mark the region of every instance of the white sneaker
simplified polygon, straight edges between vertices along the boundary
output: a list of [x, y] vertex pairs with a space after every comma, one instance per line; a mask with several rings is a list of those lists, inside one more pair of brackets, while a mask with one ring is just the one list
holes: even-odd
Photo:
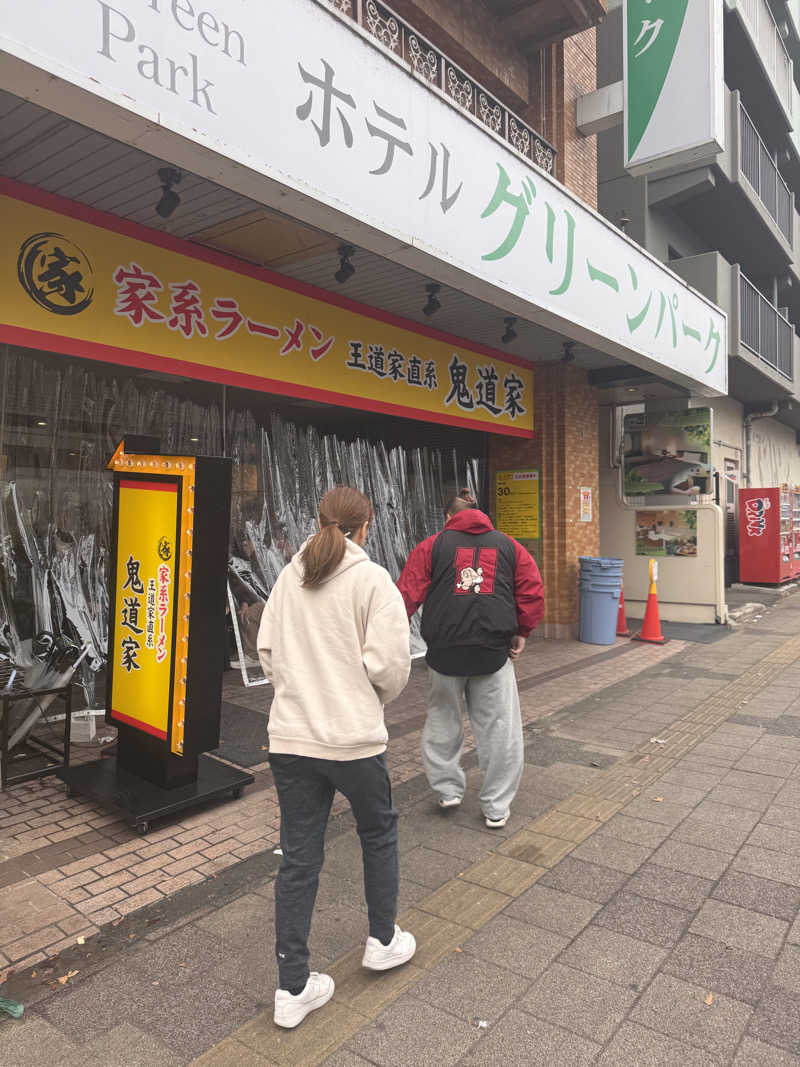
[[507, 812], [504, 816], [497, 818], [492, 818], [484, 815], [487, 828], [495, 829], [505, 827], [511, 814]]
[[460, 806], [462, 801], [462, 797], [449, 796], [451, 797], [440, 797], [438, 803], [439, 809], [446, 810], [456, 808]]
[[275, 992], [274, 1021], [276, 1025], [289, 1029], [294, 1028], [300, 1024], [309, 1013], [323, 1006], [333, 997], [335, 987], [333, 980], [329, 975], [311, 972], [303, 992], [295, 996], [285, 990], [279, 989]]
[[395, 934], [389, 945], [385, 946], [378, 940], [372, 937], [368, 937], [362, 962], [363, 967], [371, 970], [382, 971], [394, 968], [408, 962], [414, 955], [416, 951], [416, 940], [410, 932], [403, 931], [395, 924]]

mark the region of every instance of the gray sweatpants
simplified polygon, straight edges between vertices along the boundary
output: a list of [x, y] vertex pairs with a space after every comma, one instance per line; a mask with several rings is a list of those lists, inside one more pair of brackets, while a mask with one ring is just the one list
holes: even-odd
[[480, 797], [481, 810], [488, 818], [500, 818], [508, 814], [522, 776], [524, 756], [520, 707], [515, 671], [509, 659], [501, 669], [490, 675], [464, 677], [443, 675], [433, 670], [429, 671], [431, 683], [429, 707], [422, 739], [423, 765], [432, 789], [443, 797], [463, 797], [467, 780], [459, 762], [464, 739], [462, 713], [465, 704], [476, 744], [483, 781]]

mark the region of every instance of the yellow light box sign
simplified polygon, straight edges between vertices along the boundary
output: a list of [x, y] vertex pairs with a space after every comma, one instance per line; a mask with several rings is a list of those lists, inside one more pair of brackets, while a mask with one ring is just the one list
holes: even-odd
[[530, 365], [310, 286], [6, 179], [0, 179], [0, 341], [383, 413], [525, 437], [533, 434], [533, 373]]

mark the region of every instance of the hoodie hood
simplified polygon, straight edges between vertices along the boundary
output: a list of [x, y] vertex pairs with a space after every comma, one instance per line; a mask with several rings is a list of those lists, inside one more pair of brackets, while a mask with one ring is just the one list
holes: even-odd
[[446, 524], [445, 529], [458, 531], [470, 534], [482, 534], [494, 529], [492, 522], [486, 514], [474, 507], [457, 512]]
[[[324, 585], [333, 580], [356, 565], [369, 561], [369, 557], [365, 551], [350, 539], [346, 538], [346, 546], [343, 558], [335, 569], [320, 585]], [[308, 538], [297, 553], [293, 556], [290, 565], [297, 572], [298, 580], [302, 583], [304, 576], [304, 566], [301, 558], [304, 550], [311, 538]]]

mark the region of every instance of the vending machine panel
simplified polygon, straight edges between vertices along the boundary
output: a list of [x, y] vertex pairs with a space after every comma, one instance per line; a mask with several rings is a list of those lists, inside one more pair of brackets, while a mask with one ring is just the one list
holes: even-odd
[[741, 489], [739, 499], [739, 577], [742, 582], [772, 584], [778, 584], [792, 578], [795, 572], [795, 533], [793, 521], [793, 496], [787, 487]]

